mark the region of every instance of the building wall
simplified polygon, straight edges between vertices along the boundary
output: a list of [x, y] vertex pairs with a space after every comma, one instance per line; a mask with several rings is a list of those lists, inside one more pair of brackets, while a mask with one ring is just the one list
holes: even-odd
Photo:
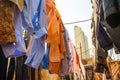
[[87, 36], [86, 36], [80, 27], [76, 26], [75, 26], [74, 30], [75, 36], [75, 45], [77, 53], [80, 55], [82, 54], [82, 59], [89, 58], [90, 54], [89, 53], [88, 40]]

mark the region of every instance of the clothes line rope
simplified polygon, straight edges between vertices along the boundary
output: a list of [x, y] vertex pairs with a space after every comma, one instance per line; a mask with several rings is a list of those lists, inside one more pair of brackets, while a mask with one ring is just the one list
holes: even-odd
[[64, 25], [74, 24], [77, 23], [86, 22], [91, 20], [93, 19], [87, 19], [85, 20], [77, 21], [64, 23]]

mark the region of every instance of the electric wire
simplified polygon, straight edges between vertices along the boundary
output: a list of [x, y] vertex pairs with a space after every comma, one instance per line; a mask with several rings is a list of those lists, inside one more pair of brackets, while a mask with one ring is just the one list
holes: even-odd
[[87, 19], [85, 20], [77, 21], [64, 23], [64, 25], [74, 24], [77, 23], [86, 22], [91, 20], [93, 19]]

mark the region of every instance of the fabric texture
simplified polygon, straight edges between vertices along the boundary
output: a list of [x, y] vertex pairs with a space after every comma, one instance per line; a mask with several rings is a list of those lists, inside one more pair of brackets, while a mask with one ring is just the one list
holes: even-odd
[[59, 73], [60, 63], [61, 65], [61, 60], [64, 59], [65, 51], [66, 51], [64, 41], [63, 34], [64, 30], [62, 24], [60, 15], [57, 9], [56, 8], [54, 1], [55, 0], [46, 0], [46, 7], [47, 15], [48, 29], [47, 27], [48, 32], [48, 36], [46, 40], [46, 42], [50, 44], [50, 49], [49, 58], [50, 62], [49, 67], [49, 71], [53, 72], [58, 74]]
[[64, 58], [61, 63], [59, 75], [62, 76], [68, 75], [69, 73], [69, 66], [70, 56], [70, 52], [69, 48], [68, 43], [69, 38], [68, 37], [67, 31], [64, 26], [65, 31], [64, 34], [64, 39], [65, 43], [66, 51]]
[[22, 23], [21, 14], [17, 7], [15, 5], [14, 9], [15, 7], [14, 11], [15, 9], [14, 14], [14, 24], [15, 30], [16, 42], [12, 43], [7, 43], [1, 44], [1, 46], [5, 55], [7, 58], [10, 57], [16, 57], [25, 55], [26, 51], [26, 49], [23, 36], [22, 29]]
[[25, 63], [27, 65], [34, 68], [39, 68], [40, 64], [40, 63], [42, 60], [44, 56], [45, 52], [45, 40], [47, 36], [47, 26], [46, 13], [45, 0], [40, 0], [32, 1], [34, 0], [27, 1], [29, 0], [25, 0], [25, 6], [23, 10], [22, 17], [23, 22], [23, 26], [30, 34], [30, 35], [34, 37], [31, 49], [27, 59]]
[[0, 43], [17, 42], [16, 41], [16, 39], [14, 25], [14, 4], [11, 2], [7, 0], [5, 1], [6, 0], [1, 0], [0, 3]]
[[111, 39], [107, 34], [103, 28], [101, 24], [99, 24], [98, 33], [97, 37], [100, 47], [104, 49], [104, 50], [108, 50], [113, 47], [113, 43]]
[[50, 68], [49, 67], [49, 46], [46, 42], [45, 49], [45, 54], [41, 62], [41, 68], [46, 69]]
[[22, 11], [24, 7], [24, 0], [8, 0], [11, 1], [16, 4], [20, 11]]
[[119, 23], [120, 19], [120, 0], [110, 0], [112, 1], [108, 0], [102, 0], [103, 6], [104, 11], [105, 19], [110, 26], [110, 27], [114, 28], [119, 26], [117, 25], [120, 25], [120, 21]]
[[[120, 32], [120, 27], [118, 26], [120, 26], [118, 23], [116, 27], [112, 28], [113, 27], [106, 22], [108, 21], [103, 18], [107, 16], [103, 15], [104, 14], [108, 15], [109, 14], [108, 18], [109, 17], [111, 17], [110, 21], [114, 22], [112, 24], [115, 22], [113, 21], [117, 22], [117, 20], [119, 24], [119, 20], [117, 18], [119, 18], [120, 20], [120, 17], [116, 16], [116, 19], [114, 16], [111, 15], [116, 15], [119, 11], [119, 7], [117, 11], [116, 9], [119, 5], [120, 7], [119, 3], [120, 4], [118, 0], [113, 1], [112, 1], [107, 2], [107, 0], [102, 2], [101, 1], [100, 15], [100, 21], [101, 19], [100, 23], [108, 35], [109, 35], [110, 39], [109, 38], [105, 39], [110, 41], [104, 42], [104, 44], [105, 44], [109, 42], [110, 43], [112, 41], [114, 45], [114, 46], [118, 49], [116, 50], [120, 52], [120, 36], [119, 38]], [[108, 10], [112, 10], [109, 12], [104, 11], [104, 10], [107, 5], [109, 5], [108, 8]], [[111, 47], [109, 45], [108, 48], [109, 50], [112, 46], [113, 48], [113, 44]], [[112, 21], [113, 17], [115, 20]], [[117, 1], [117, 3], [115, 2]]]
[[[39, 68], [40, 64], [40, 63], [42, 60], [44, 56], [45, 52], [45, 47], [44, 49], [45, 46], [44, 41], [41, 39], [34, 39], [33, 42], [33, 44], [31, 48], [30, 53], [27, 58], [25, 62], [25, 64], [31, 67], [35, 68]], [[43, 37], [43, 39], [44, 39], [44, 38]]]
[[70, 55], [69, 68], [69, 73], [73, 73], [73, 66], [74, 58], [74, 54], [73, 45], [71, 39], [69, 37], [69, 43], [68, 41], [70, 51]]

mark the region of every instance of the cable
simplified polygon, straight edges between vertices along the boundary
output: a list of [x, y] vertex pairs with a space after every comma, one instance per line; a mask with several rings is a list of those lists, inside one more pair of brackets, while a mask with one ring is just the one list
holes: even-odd
[[64, 23], [64, 25], [72, 24], [84, 22], [92, 20], [93, 19], [87, 19], [85, 20], [72, 22]]

